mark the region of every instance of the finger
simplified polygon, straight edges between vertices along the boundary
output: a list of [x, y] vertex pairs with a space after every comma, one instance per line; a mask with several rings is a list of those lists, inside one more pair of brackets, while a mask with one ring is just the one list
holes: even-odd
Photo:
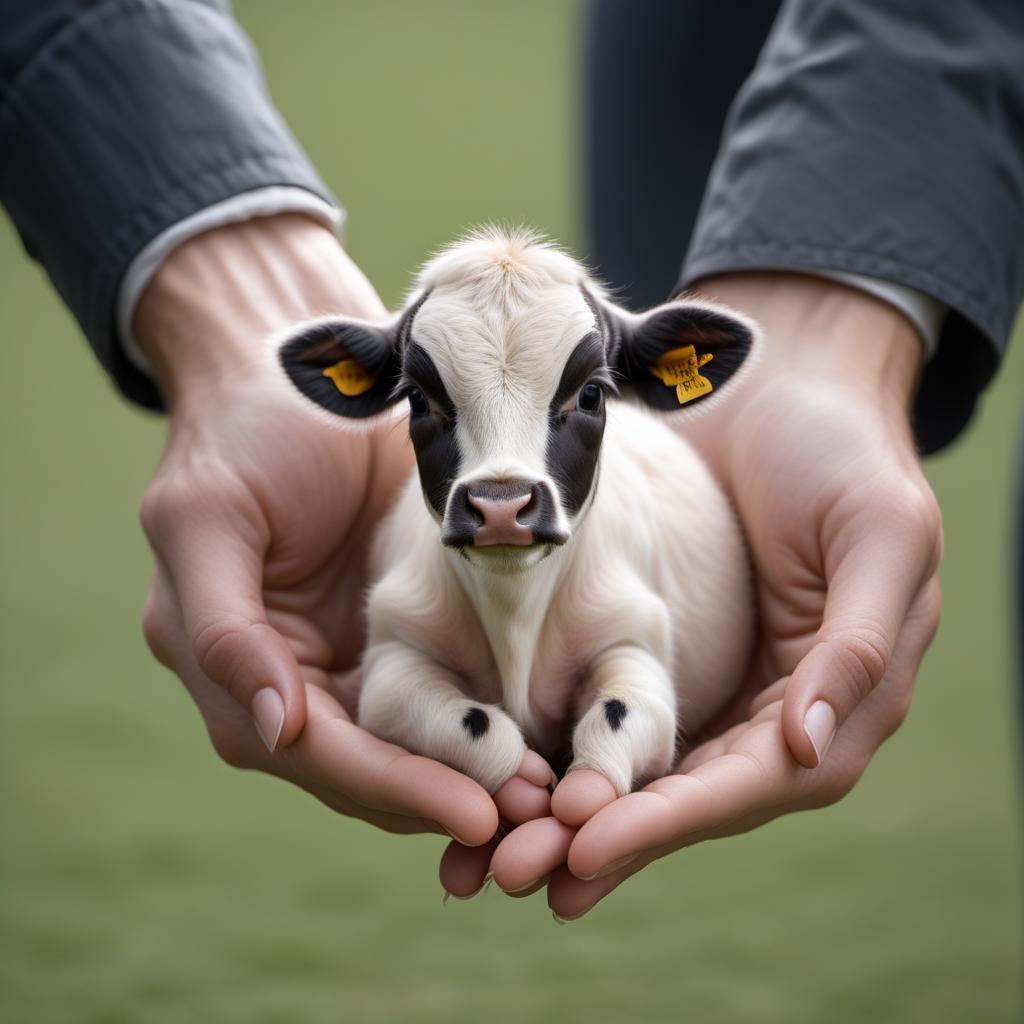
[[312, 795], [330, 809], [345, 816], [356, 818], [390, 833], [405, 835], [420, 834], [448, 835], [442, 827], [435, 822], [424, 819], [375, 811], [358, 804], [337, 792], [308, 783], [304, 788]]
[[547, 761], [536, 751], [528, 749], [524, 755], [517, 774], [537, 786], [544, 787], [552, 786], [557, 782], [557, 778]]
[[498, 846], [491, 860], [490, 869], [498, 885], [508, 894], [530, 892], [545, 877], [565, 863], [575, 830], [566, 826], [552, 816], [530, 821], [513, 830]]
[[307, 694], [309, 709], [306, 726], [297, 742], [280, 754], [294, 780], [327, 788], [370, 810], [435, 821], [459, 842], [472, 847], [488, 842], [498, 828], [498, 812], [488, 793], [474, 781], [447, 766], [381, 740], [352, 723], [329, 695], [311, 687]]
[[752, 725], [767, 721], [780, 722], [782, 703], [781, 694], [775, 702], [764, 706], [746, 722], [739, 723], [720, 735], [696, 747], [684, 756], [679, 766], [681, 772], [688, 773], [703, 763], [731, 752], [737, 743], [750, 729]]
[[617, 863], [613, 863], [590, 879], [579, 879], [566, 866], [553, 873], [548, 882], [550, 906], [557, 920], [574, 920], [587, 912], [625, 881], [655, 861], [688, 846], [711, 839], [718, 839], [752, 830], [772, 820], [782, 812], [778, 809], [757, 807], [750, 814], [673, 841], [662, 846], [646, 850]]
[[502, 820], [517, 824], [549, 815], [551, 795], [549, 789], [558, 780], [547, 762], [538, 752], [527, 749], [516, 775], [509, 779], [492, 795]]
[[505, 894], [514, 899], [523, 899], [543, 889], [548, 884], [549, 876], [545, 876], [532, 884], [525, 887], [514, 892], [508, 892]]
[[604, 877], [585, 881], [578, 878], [564, 866], [554, 871], [548, 881], [548, 904], [556, 920], [561, 923], [578, 919], [628, 878], [657, 858], [651, 853]]
[[591, 818], [602, 808], [616, 800], [617, 793], [613, 785], [603, 774], [591, 769], [578, 769], [567, 774], [557, 786], [551, 800], [552, 812], [557, 819], [571, 827], [578, 828]]
[[447, 847], [441, 859], [439, 867], [439, 877], [443, 888], [446, 892], [459, 899], [467, 899], [481, 891], [486, 884], [491, 858], [498, 844], [496, 839], [477, 847], [468, 847], [453, 841]]
[[536, 785], [517, 775], [504, 783], [492, 796], [502, 821], [510, 822], [517, 825], [538, 818], [551, 815], [551, 795], [547, 788]]
[[758, 694], [749, 704], [747, 718], [752, 718], [767, 706], [783, 699], [790, 678], [788, 675], [780, 678]]
[[823, 620], [815, 645], [796, 666], [785, 692], [782, 722], [786, 741], [798, 763], [812, 769], [822, 762], [839, 727], [863, 699], [875, 689], [885, 675], [910, 606], [922, 588], [930, 567], [929, 547], [924, 537], [893, 531], [852, 548], [830, 579]]
[[249, 710], [260, 736], [270, 751], [293, 743], [302, 730], [306, 715], [305, 691], [296, 657], [283, 637], [268, 624], [262, 596], [263, 548], [240, 527], [212, 519], [184, 516], [165, 527], [159, 541], [158, 557], [173, 583], [194, 657], [201, 671]]
[[666, 776], [641, 790], [624, 796], [599, 812], [578, 831], [568, 854], [568, 867], [577, 878], [587, 880], [622, 866], [644, 852], [662, 847], [676, 848], [698, 840], [707, 830], [727, 825], [767, 806], [779, 813], [801, 793], [801, 770], [789, 754], [777, 723], [767, 721], [750, 727], [739, 750], [707, 761], [686, 774]]

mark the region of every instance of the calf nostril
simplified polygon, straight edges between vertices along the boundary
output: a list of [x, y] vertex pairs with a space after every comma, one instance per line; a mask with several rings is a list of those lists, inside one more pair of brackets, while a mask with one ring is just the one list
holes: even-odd
[[531, 525], [539, 512], [540, 508], [540, 485], [534, 484], [531, 488], [528, 502], [516, 513], [516, 520], [523, 525]]
[[473, 496], [468, 489], [463, 489], [461, 496], [461, 501], [464, 513], [469, 523], [476, 527], [482, 526], [485, 521], [485, 510], [475, 501]]

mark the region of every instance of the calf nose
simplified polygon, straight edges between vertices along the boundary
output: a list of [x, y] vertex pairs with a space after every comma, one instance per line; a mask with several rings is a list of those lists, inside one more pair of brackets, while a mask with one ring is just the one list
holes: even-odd
[[527, 546], [540, 543], [563, 544], [568, 538], [556, 531], [556, 514], [553, 494], [545, 483], [523, 480], [481, 480], [460, 486], [452, 496], [442, 536], [445, 543], [454, 546], [475, 546], [504, 545]]
[[[482, 519], [474, 534], [473, 542], [475, 546], [502, 544], [517, 545], [530, 545], [535, 542], [529, 513], [532, 506], [536, 504], [535, 493], [539, 485], [517, 480], [497, 482], [474, 482], [467, 485], [466, 498], [469, 505]], [[518, 517], [523, 513], [523, 521]]]

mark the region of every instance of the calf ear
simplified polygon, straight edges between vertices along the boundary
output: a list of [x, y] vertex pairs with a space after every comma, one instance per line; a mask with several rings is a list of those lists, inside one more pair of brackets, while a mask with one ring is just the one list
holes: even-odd
[[280, 363], [289, 378], [302, 394], [324, 408], [339, 415], [352, 418], [372, 417], [397, 401], [396, 388], [400, 372], [400, 358], [397, 344], [399, 321], [378, 324], [342, 317], [326, 317], [302, 325], [282, 342], [279, 349]]
[[694, 407], [718, 393], [748, 360], [757, 336], [757, 324], [740, 314], [707, 302], [680, 300], [659, 306], [643, 314], [635, 315], [613, 307], [611, 312], [616, 325], [612, 362], [626, 389], [631, 389], [647, 406], [666, 411]]

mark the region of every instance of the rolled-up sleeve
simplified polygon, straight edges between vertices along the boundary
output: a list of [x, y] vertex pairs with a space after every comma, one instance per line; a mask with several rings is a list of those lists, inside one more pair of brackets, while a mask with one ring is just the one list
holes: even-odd
[[926, 365], [915, 408], [915, 431], [922, 450], [932, 451], [950, 442], [969, 420], [979, 394], [998, 365], [1024, 292], [1024, 5], [1017, 0], [983, 0], [970, 4], [930, 4], [914, 0], [787, 0], [755, 67], [733, 106], [683, 270], [682, 287], [708, 275], [746, 269], [828, 270], [873, 277], [919, 291], [948, 307], [934, 357]]
[[201, 210], [241, 193], [276, 185], [304, 189], [333, 206], [334, 200], [270, 100], [256, 53], [224, 3], [213, 0], [110, 0], [106, 2], [11, 0], [0, 14], [0, 196], [28, 252], [44, 266], [58, 292], [78, 320], [100, 360], [127, 398], [157, 409], [162, 402], [151, 380], [125, 355], [116, 327], [119, 286], [132, 260], [158, 235]]

